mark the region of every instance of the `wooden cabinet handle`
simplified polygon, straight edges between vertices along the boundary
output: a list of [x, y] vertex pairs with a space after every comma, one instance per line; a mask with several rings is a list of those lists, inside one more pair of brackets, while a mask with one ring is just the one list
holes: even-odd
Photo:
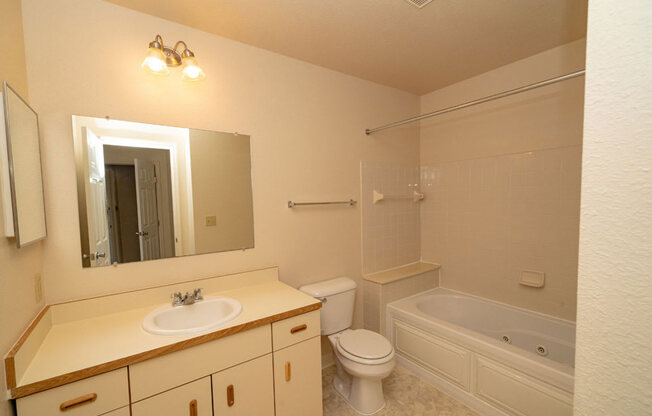
[[295, 334], [295, 333], [303, 331], [307, 329], [307, 324], [304, 324], [291, 328], [290, 332], [292, 333], [290, 334]]
[[198, 409], [197, 400], [195, 399], [189, 402], [189, 416], [197, 416], [198, 414]]
[[285, 378], [286, 382], [289, 382], [291, 379], [291, 364], [290, 362], [286, 362], [285, 365]]
[[85, 404], [89, 404], [93, 402], [97, 399], [97, 394], [91, 393], [61, 403], [60, 408], [61, 411], [66, 411], [71, 409]]
[[231, 407], [234, 405], [234, 387], [233, 385], [229, 385], [227, 388], [227, 404], [230, 408]]

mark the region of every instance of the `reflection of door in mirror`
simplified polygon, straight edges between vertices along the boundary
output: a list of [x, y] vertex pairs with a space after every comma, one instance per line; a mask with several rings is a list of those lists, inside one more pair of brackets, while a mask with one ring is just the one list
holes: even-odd
[[82, 130], [82, 140], [87, 150], [87, 158], [88, 162], [86, 172], [86, 192], [89, 197], [87, 200], [87, 212], [89, 239], [89, 255], [92, 266], [100, 266], [110, 264], [111, 256], [106, 200], [106, 189], [103, 145], [97, 136], [89, 129], [85, 127]]
[[107, 181], [107, 198], [113, 262], [121, 263], [170, 257], [175, 257], [174, 224], [171, 175], [170, 170], [170, 150], [164, 149], [144, 148], [104, 144], [104, 158]]
[[145, 160], [135, 159], [134, 162], [135, 167], [136, 189], [138, 216], [138, 231], [141, 260], [150, 260], [160, 258], [160, 249], [158, 227], [159, 227], [156, 186], [157, 180], [154, 163]]

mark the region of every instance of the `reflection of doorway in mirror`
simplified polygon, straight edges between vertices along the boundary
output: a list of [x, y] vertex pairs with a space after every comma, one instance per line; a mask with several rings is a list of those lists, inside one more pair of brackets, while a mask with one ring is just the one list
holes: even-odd
[[140, 261], [140, 253], [138, 233], [138, 220], [135, 181], [135, 167], [130, 165], [106, 164], [107, 200], [109, 219], [109, 226], [111, 237], [111, 251], [113, 255], [111, 261], [121, 263]]
[[115, 247], [115, 261], [120, 263], [171, 257], [175, 257], [174, 226], [172, 192], [172, 182], [170, 164], [170, 151], [166, 149], [143, 148], [113, 145], [105, 145], [104, 150], [107, 175], [107, 200], [113, 246]]

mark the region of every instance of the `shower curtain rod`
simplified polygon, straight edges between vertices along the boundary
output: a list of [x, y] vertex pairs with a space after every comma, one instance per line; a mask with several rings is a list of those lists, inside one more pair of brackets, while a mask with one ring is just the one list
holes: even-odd
[[538, 88], [580, 76], [585, 74], [585, 70], [581, 70], [576, 72], [571, 73], [532, 84], [521, 87], [496, 94], [443, 109], [395, 122], [371, 129], [366, 129], [364, 134], [369, 135], [375, 132], [399, 126], [446, 113], [469, 107], [497, 99], [532, 90]]

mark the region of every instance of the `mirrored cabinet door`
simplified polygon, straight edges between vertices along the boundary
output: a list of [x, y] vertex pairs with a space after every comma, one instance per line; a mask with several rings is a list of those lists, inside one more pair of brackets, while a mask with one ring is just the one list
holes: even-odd
[[4, 81], [2, 92], [2, 121], [0, 130], [0, 147], [2, 171], [0, 175], [2, 179], [0, 186], [2, 194], [5, 237], [15, 238], [18, 248], [34, 243], [46, 237], [46, 224], [38, 120], [38, 114]]

